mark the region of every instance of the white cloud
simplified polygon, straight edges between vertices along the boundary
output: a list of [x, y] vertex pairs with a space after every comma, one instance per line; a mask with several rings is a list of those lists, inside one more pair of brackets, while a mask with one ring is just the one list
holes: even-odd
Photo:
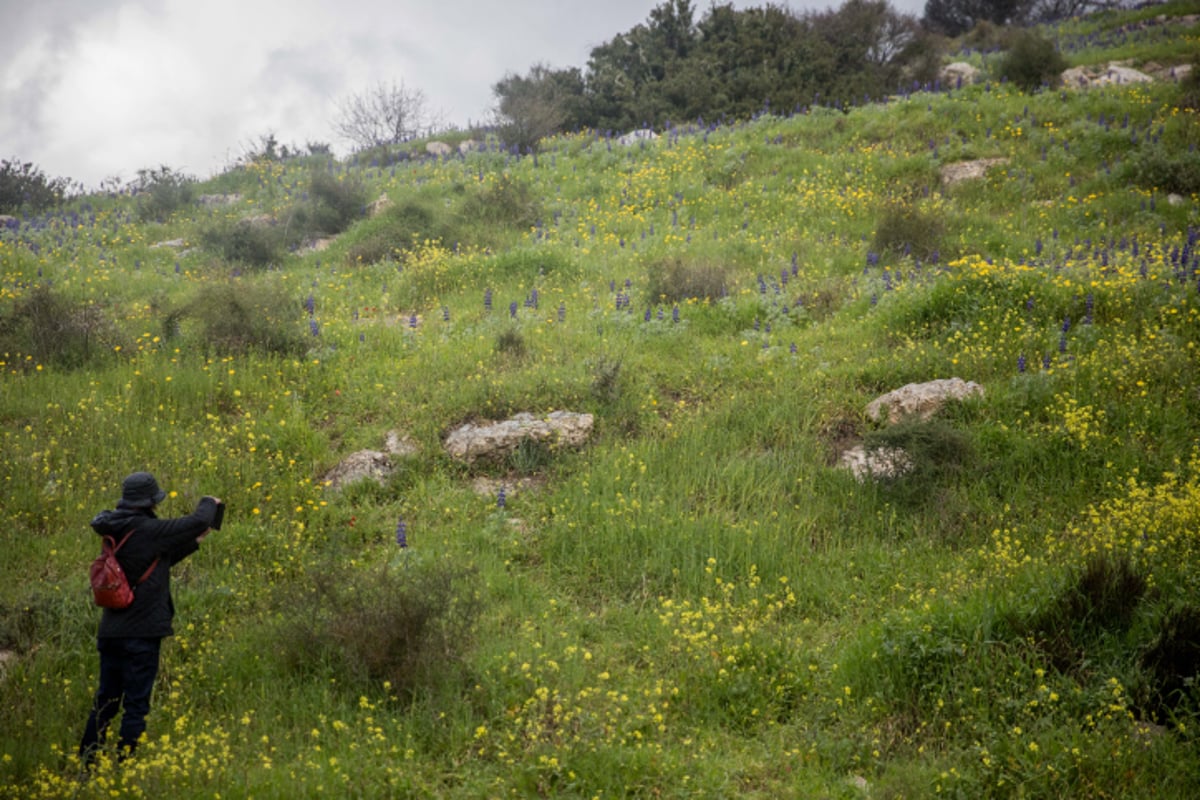
[[[38, 164], [48, 175], [71, 177], [92, 186], [114, 173], [128, 180], [140, 168], [168, 165], [204, 177], [223, 168], [267, 132], [274, 132], [282, 143], [335, 142], [331, 126], [338, 99], [386, 80], [424, 91], [431, 111], [441, 111], [445, 122], [460, 125], [484, 120], [493, 100], [490, 87], [508, 72], [524, 73], [535, 63], [584, 68], [592, 48], [646, 20], [656, 0], [565, 1], [561, 0], [511, 0], [507, 3], [484, 3], [479, 0], [341, 0], [208, 0], [41, 0], [4, 13], [6, 26], [0, 33], [0, 157], [15, 156]], [[697, 19], [706, 12], [706, 4], [695, 2]], [[762, 6], [766, 2], [735, 2], [738, 7]], [[834, 4], [812, 0], [812, 8]]]

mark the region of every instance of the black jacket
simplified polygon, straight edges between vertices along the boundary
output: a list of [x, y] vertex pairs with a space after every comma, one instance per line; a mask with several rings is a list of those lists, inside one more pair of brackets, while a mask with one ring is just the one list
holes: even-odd
[[[104, 609], [99, 626], [98, 638], [157, 638], [172, 635], [173, 604], [170, 592], [170, 567], [198, 550], [197, 538], [211, 526], [217, 509], [216, 501], [209, 496], [200, 500], [194, 512], [187, 516], [169, 519], [157, 519], [152, 509], [128, 507], [119, 502], [115, 510], [105, 510], [96, 515], [90, 524], [99, 536], [112, 536], [116, 545], [132, 529], [132, 534], [117, 553], [117, 557], [134, 591], [135, 599], [127, 609]], [[141, 584], [136, 583], [157, 557], [160, 561]]]

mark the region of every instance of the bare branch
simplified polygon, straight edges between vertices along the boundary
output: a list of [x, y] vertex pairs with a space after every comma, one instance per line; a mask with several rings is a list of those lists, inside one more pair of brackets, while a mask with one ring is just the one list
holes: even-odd
[[421, 90], [407, 88], [403, 82], [380, 83], [370, 89], [347, 96], [339, 102], [339, 115], [333, 124], [336, 134], [363, 149], [402, 142], [420, 135], [430, 127], [432, 120], [426, 106], [426, 97]]

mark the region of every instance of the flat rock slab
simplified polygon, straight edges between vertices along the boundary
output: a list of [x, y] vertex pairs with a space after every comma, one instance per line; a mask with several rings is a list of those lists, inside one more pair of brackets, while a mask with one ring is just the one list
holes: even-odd
[[983, 395], [983, 387], [977, 383], [956, 378], [909, 384], [876, 398], [866, 408], [867, 415], [874, 420], [880, 420], [886, 416], [889, 423], [896, 423], [908, 416], [916, 416], [922, 419], [929, 419], [948, 402]]
[[990, 167], [1004, 164], [1008, 162], [1008, 158], [987, 158], [948, 164], [942, 167], [940, 172], [943, 182], [949, 186], [962, 181], [983, 178]]
[[443, 443], [450, 458], [467, 463], [482, 459], [500, 460], [511, 453], [525, 440], [545, 442], [553, 446], [578, 447], [585, 443], [592, 433], [594, 419], [592, 414], [563, 411], [556, 411], [541, 417], [530, 413], [520, 413], [504, 421], [481, 424], [468, 423], [450, 432]]

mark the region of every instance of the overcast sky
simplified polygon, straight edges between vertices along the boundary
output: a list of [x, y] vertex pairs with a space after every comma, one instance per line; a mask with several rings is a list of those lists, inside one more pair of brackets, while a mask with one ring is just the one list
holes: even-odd
[[[34, 162], [49, 177], [69, 177], [93, 188], [106, 178], [133, 179], [138, 169], [165, 165], [204, 179], [221, 171], [271, 131], [285, 144], [328, 143], [342, 156], [348, 144], [337, 139], [331, 127], [340, 98], [392, 80], [425, 93], [429, 109], [457, 127], [486, 119], [494, 101], [490, 87], [508, 72], [523, 74], [536, 62], [556, 68], [585, 67], [591, 49], [646, 21], [657, 0], [328, 0], [0, 0], [0, 158]], [[775, 3], [795, 10], [839, 7], [841, 0], [796, 0]], [[919, 15], [925, 0], [891, 0], [893, 9]], [[694, 2], [698, 20], [711, 5], [707, 0]], [[760, 7], [768, 3], [734, 0], [735, 8]]]

